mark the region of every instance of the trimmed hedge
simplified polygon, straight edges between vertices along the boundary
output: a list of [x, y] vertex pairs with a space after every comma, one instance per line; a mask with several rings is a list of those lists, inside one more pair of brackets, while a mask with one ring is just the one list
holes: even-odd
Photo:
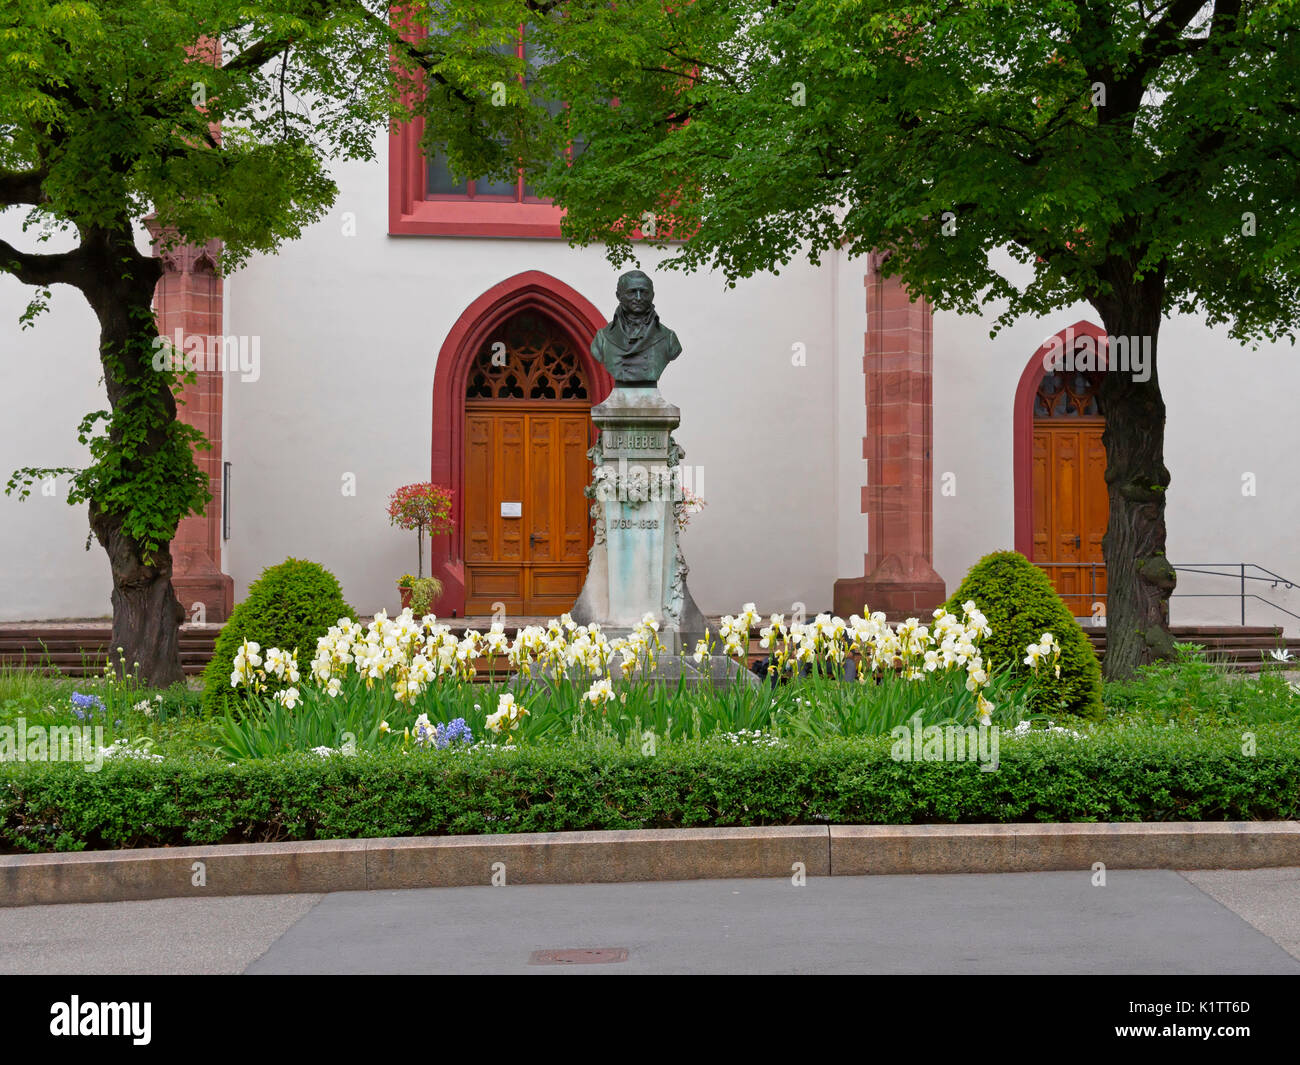
[[947, 609], [960, 616], [963, 603], [972, 599], [987, 618], [993, 634], [980, 643], [990, 670], [1010, 664], [1016, 674], [1030, 676], [1031, 669], [1023, 663], [1028, 645], [1039, 641], [1044, 632], [1051, 632], [1061, 646], [1060, 679], [1049, 668], [1040, 667], [1030, 704], [1033, 713], [1052, 715], [1066, 712], [1095, 717], [1102, 715], [1102, 684], [1100, 663], [1086, 634], [1055, 590], [1047, 574], [1016, 551], [991, 552], [973, 566], [947, 604]]
[[298, 648], [298, 667], [305, 676], [316, 648], [316, 640], [342, 617], [357, 621], [356, 614], [344, 600], [338, 580], [325, 568], [313, 562], [291, 558], [278, 565], [266, 568], [250, 587], [248, 597], [235, 607], [216, 641], [213, 656], [203, 672], [203, 711], [207, 714], [223, 714], [237, 705], [239, 696], [229, 683], [235, 657], [245, 639], [259, 643], [263, 651], [273, 646], [289, 651]]
[[1192, 732], [1162, 728], [1112, 728], [1079, 740], [1048, 734], [1002, 740], [999, 770], [987, 773], [971, 762], [902, 762], [891, 759], [889, 738], [849, 739], [768, 748], [730, 747], [717, 742], [667, 744], [652, 758], [623, 747], [571, 741], [499, 752], [376, 754], [322, 759], [314, 755], [229, 765], [206, 762], [108, 762], [95, 774], [75, 764], [9, 763], [0, 766], [0, 849], [6, 852], [122, 848], [298, 840], [577, 830], [809, 824], [1270, 820], [1300, 818], [1300, 738], [1291, 727], [1263, 726], [1254, 733], [1257, 754], [1244, 755], [1241, 729]]

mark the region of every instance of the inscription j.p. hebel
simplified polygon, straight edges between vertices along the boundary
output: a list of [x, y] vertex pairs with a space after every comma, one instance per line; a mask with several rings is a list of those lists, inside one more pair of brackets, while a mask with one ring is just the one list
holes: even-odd
[[668, 444], [668, 433], [664, 431], [640, 431], [606, 430], [600, 436], [605, 453], [627, 450], [646, 451], [666, 451]]

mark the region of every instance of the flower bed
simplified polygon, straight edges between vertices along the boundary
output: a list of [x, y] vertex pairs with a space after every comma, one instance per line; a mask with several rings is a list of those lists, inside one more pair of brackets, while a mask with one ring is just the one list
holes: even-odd
[[[844, 619], [822, 614], [809, 623], [790, 623], [775, 614], [761, 631], [762, 646], [771, 652], [770, 683], [668, 684], [651, 679], [664, 649], [655, 619], [648, 617], [628, 636], [610, 640], [596, 625], [579, 626], [567, 615], [508, 637], [499, 623], [485, 633], [467, 631], [459, 636], [433, 616], [379, 616], [366, 627], [343, 619], [319, 640], [305, 676], [296, 649], [268, 648], [247, 640], [236, 655], [229, 683], [247, 697], [245, 712], [228, 715], [219, 725], [225, 754], [236, 759], [307, 750], [349, 753], [392, 746], [429, 746], [458, 720], [457, 743], [514, 743], [564, 735], [609, 735], [653, 744], [663, 739], [747, 731], [806, 736], [878, 735], [910, 722], [968, 725], [1016, 724], [1023, 716], [1028, 684], [1005, 668], [990, 672], [978, 646], [990, 629], [974, 603], [967, 603], [960, 618], [940, 609], [929, 626], [914, 618], [892, 628], [882, 614]], [[750, 631], [760, 620], [751, 603], [739, 615], [724, 617], [719, 634], [701, 639], [693, 654], [698, 663], [718, 651], [745, 663]], [[1051, 669], [1059, 652], [1050, 633], [1028, 648], [1027, 665]], [[475, 686], [483, 661], [491, 687]], [[855, 682], [846, 683], [848, 660], [856, 659]]]

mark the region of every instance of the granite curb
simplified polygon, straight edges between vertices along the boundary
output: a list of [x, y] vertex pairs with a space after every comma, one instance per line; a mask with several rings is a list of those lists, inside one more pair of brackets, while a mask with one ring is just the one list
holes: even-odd
[[801, 826], [750, 828], [704, 828], [337, 840], [0, 856], [0, 906], [126, 901], [158, 898], [329, 892], [483, 885], [562, 884], [840, 875], [1027, 872], [1092, 869], [1099, 862], [1109, 869], [1242, 869], [1300, 866], [1300, 822], [1226, 822], [1214, 823], [992, 824], [899, 826]]

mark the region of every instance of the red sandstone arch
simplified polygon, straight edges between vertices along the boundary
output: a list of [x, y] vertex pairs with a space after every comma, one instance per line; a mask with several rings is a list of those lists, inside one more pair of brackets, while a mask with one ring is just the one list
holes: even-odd
[[431, 481], [453, 488], [455, 532], [434, 538], [431, 549], [431, 573], [443, 582], [444, 592], [437, 606], [438, 615], [463, 614], [465, 599], [463, 535], [463, 458], [466, 394], [469, 370], [479, 349], [493, 329], [514, 314], [530, 309], [543, 315], [564, 332], [578, 354], [589, 386], [593, 405], [606, 398], [614, 385], [611, 376], [590, 356], [590, 342], [607, 321], [597, 308], [575, 289], [542, 271], [531, 270], [512, 276], [487, 290], [467, 307], [450, 330], [438, 354], [433, 390]]
[[1082, 319], [1048, 338], [1032, 356], [1020, 378], [1015, 395], [1013, 417], [1014, 549], [1032, 559], [1033, 541], [1033, 478], [1032, 463], [1034, 398], [1044, 373], [1044, 360], [1051, 352], [1055, 343], [1068, 345], [1072, 339], [1088, 336], [1094, 340], [1100, 364], [1104, 364], [1106, 353], [1106, 334], [1103, 328]]

